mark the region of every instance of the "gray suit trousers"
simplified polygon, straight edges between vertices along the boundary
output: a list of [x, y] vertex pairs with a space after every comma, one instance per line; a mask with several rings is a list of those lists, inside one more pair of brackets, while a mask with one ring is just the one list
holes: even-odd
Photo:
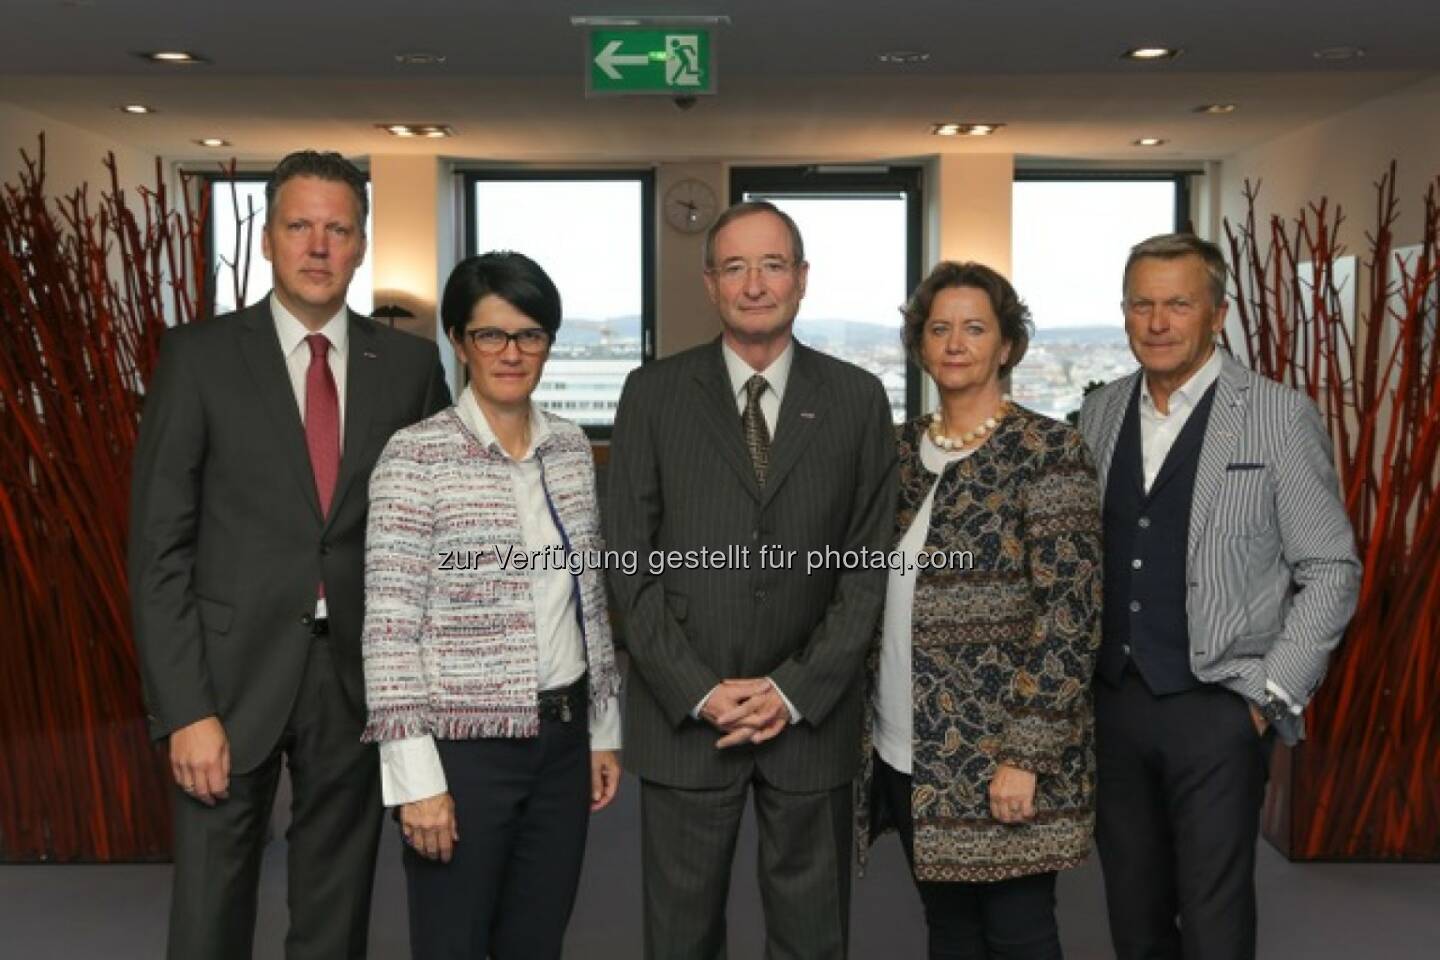
[[734, 850], [748, 794], [753, 790], [759, 837], [759, 882], [765, 919], [765, 957], [769, 960], [843, 960], [847, 953], [852, 839], [852, 785], [812, 792], [786, 792], [767, 783], [755, 772], [719, 789], [678, 789], [642, 779], [642, 852], [644, 883], [645, 954], [646, 960], [723, 960], [727, 957], [726, 912]]

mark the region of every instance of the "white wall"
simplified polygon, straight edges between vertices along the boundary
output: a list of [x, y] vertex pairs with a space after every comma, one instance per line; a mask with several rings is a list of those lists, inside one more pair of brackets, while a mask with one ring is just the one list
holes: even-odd
[[1394, 158], [1398, 163], [1397, 196], [1401, 217], [1395, 228], [1396, 244], [1411, 244], [1420, 240], [1422, 203], [1425, 189], [1440, 173], [1440, 78], [1432, 78], [1403, 90], [1278, 137], [1224, 159], [1220, 166], [1221, 215], [1238, 225], [1245, 213], [1243, 190], [1246, 178], [1261, 183], [1257, 214], [1262, 228], [1272, 213], [1293, 220], [1304, 206], [1325, 197], [1346, 214], [1338, 236], [1349, 252], [1364, 257], [1366, 231], [1373, 231], [1376, 221], [1376, 183]]
[[140, 184], [155, 185], [155, 155], [119, 145], [112, 140], [10, 103], [0, 102], [0, 181], [15, 185], [24, 166], [20, 153], [22, 149], [33, 158], [38, 157], [38, 134], [45, 133], [46, 173], [47, 193], [54, 198], [66, 195], [82, 183], [90, 183], [92, 204], [98, 200], [100, 188], [109, 189], [109, 174], [103, 164], [106, 153], [114, 151], [121, 185], [128, 188]]

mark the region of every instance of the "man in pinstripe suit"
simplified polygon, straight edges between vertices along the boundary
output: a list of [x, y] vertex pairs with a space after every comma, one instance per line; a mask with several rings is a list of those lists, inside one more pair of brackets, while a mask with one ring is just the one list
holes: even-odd
[[[755, 796], [767, 958], [840, 958], [846, 956], [851, 844], [851, 785], [860, 757], [861, 692], [858, 674], [882, 606], [885, 570], [844, 568], [845, 551], [885, 551], [894, 524], [895, 450], [888, 402], [875, 376], [798, 344], [790, 335], [808, 275], [800, 234], [793, 221], [769, 203], [745, 203], [723, 213], [705, 239], [705, 284], [724, 326], [718, 340], [638, 369], [628, 379], [617, 411], [609, 469], [608, 546], [657, 560], [635, 576], [613, 576], [631, 660], [625, 717], [625, 764], [641, 778], [646, 957], [672, 960], [715, 960], [726, 957], [725, 908], [735, 841], [749, 792]], [[724, 550], [721, 568], [696, 556], [652, 557], [654, 551]], [[808, 551], [836, 550], [835, 559], [807, 572]]]
[[1293, 744], [1303, 736], [1303, 709], [1316, 690], [1355, 606], [1361, 574], [1351, 527], [1341, 501], [1329, 436], [1317, 409], [1301, 394], [1243, 368], [1214, 342], [1224, 323], [1226, 267], [1218, 247], [1188, 234], [1147, 239], [1132, 249], [1125, 271], [1124, 324], [1142, 370], [1089, 396], [1079, 424], [1095, 458], [1105, 502], [1105, 626], [1095, 688], [1098, 763], [1097, 838], [1105, 879], [1112, 940], [1119, 958], [1248, 958], [1255, 954], [1254, 847], [1273, 738]]

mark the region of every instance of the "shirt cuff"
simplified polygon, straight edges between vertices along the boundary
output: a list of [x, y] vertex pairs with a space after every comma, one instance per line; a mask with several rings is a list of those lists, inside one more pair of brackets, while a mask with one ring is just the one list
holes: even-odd
[[444, 794], [448, 788], [442, 764], [432, 736], [423, 736], [380, 742], [379, 747], [383, 806], [392, 807]]
[[1292, 715], [1299, 716], [1303, 710], [1303, 706], [1297, 704], [1291, 696], [1281, 687], [1273, 681], [1267, 679], [1266, 684], [1266, 690], [1284, 703], [1287, 707]]
[[787, 709], [790, 718], [789, 723], [793, 725], [803, 719], [802, 715], [772, 678], [766, 677], [772, 687], [779, 696]]
[[701, 699], [696, 705], [691, 712], [691, 717], [697, 720], [703, 719], [701, 713], [705, 705], [713, 694], [721, 685], [715, 684]]
[[618, 697], [612, 696], [603, 703], [598, 712], [591, 717], [590, 726], [590, 751], [615, 750], [621, 749], [621, 721]]

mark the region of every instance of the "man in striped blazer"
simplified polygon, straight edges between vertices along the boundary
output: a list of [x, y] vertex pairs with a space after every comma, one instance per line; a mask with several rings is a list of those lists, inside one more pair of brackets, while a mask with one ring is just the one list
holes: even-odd
[[860, 762], [861, 667], [882, 607], [886, 570], [850, 566], [860, 551], [887, 551], [894, 521], [896, 451], [886, 394], [874, 375], [798, 344], [791, 335], [808, 274], [800, 234], [792, 220], [767, 202], [732, 206], [712, 227], [704, 243], [705, 283], [724, 326], [720, 339], [638, 369], [628, 378], [617, 412], [608, 477], [607, 546], [638, 553], [643, 568], [637, 576], [612, 575], [631, 660], [625, 714], [625, 766], [641, 778], [645, 956], [670, 960], [718, 960], [726, 956], [726, 905], [732, 856], [747, 797], [753, 792], [760, 838], [760, 888], [766, 916], [766, 957], [843, 958], [846, 953], [851, 846], [851, 783]]
[[1226, 264], [1217, 246], [1189, 235], [1165, 235], [1135, 245], [1125, 267], [1123, 307], [1127, 334], [1141, 370], [1089, 396], [1079, 425], [1096, 461], [1104, 502], [1105, 546], [1104, 632], [1095, 689], [1098, 769], [1097, 827], [1114, 949], [1119, 958], [1246, 958], [1255, 954], [1254, 850], [1271, 746], [1277, 735], [1291, 745], [1303, 736], [1303, 713], [1354, 610], [1361, 575], [1353, 535], [1340, 495], [1329, 436], [1316, 407], [1303, 395], [1245, 369], [1214, 342], [1225, 321]]

